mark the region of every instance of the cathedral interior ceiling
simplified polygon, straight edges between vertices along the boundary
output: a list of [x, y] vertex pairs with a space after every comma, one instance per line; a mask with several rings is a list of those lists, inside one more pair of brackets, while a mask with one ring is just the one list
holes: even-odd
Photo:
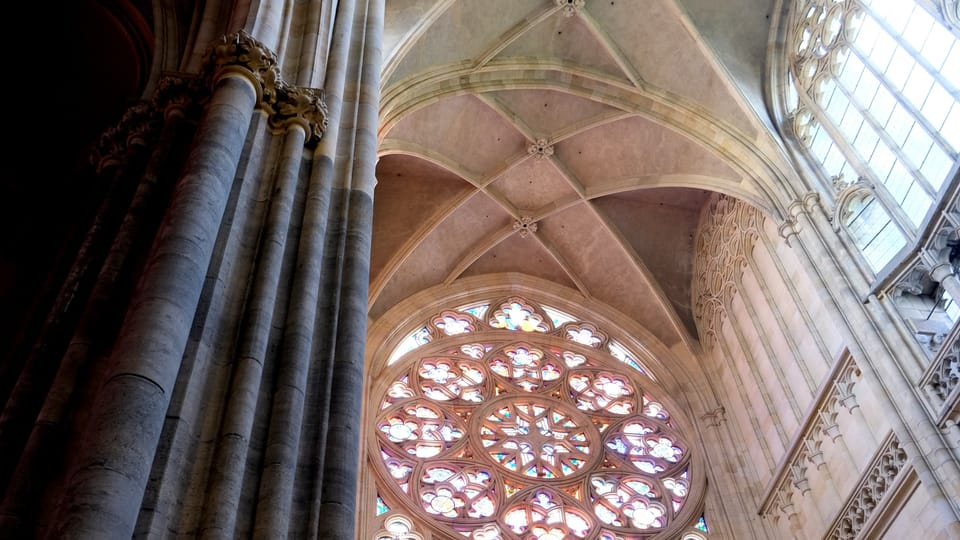
[[[687, 10], [700, 15], [705, 7], [697, 2], [645, 1], [640, 11], [635, 2], [527, 0], [487, 2], [443, 0], [392, 0], [387, 2], [381, 108], [380, 157], [377, 174], [369, 315], [374, 319], [418, 291], [474, 276], [520, 272], [545, 279], [616, 308], [670, 346], [696, 338], [690, 299], [695, 236], [702, 206], [713, 190], [742, 197], [762, 208], [772, 206], [767, 175], [781, 165], [766, 136], [766, 127], [700, 34]], [[752, 53], [756, 35], [746, 35], [731, 47]]]

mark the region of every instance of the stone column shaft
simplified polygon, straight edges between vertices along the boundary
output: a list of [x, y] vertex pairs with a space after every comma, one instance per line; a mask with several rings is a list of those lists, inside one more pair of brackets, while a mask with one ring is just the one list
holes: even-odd
[[363, 460], [361, 429], [364, 377], [364, 365], [374, 187], [376, 183], [377, 143], [381, 55], [384, 9], [384, 0], [368, 0], [367, 5], [366, 28], [356, 130], [355, 154], [346, 237], [346, 247], [340, 306], [340, 322], [337, 335], [338, 348], [333, 371], [332, 384], [337, 393], [330, 406], [319, 520], [322, 526], [317, 536], [322, 539], [351, 540], [355, 538], [357, 516], [357, 486], [360, 464]]
[[[102, 182], [108, 186], [103, 201], [99, 207], [39, 333], [18, 373], [0, 373], [16, 380], [0, 415], [0, 487], [4, 487], [17, 466], [17, 462], [30, 431], [60, 365], [63, 348], [69, 340], [82, 307], [86, 303], [92, 282], [98, 271], [128, 202], [137, 178], [142, 171], [146, 153], [141, 143], [127, 145], [127, 151], [121, 156], [104, 159], [105, 163], [101, 170]], [[2, 362], [5, 367], [14, 362]]]
[[149, 245], [154, 229], [150, 208], [156, 207], [163, 188], [157, 185], [171, 180], [161, 169], [177, 161], [172, 149], [178, 138], [184, 134], [185, 122], [180, 111], [168, 115], [156, 149], [153, 153], [105, 260], [61, 363], [31, 432], [18, 468], [4, 499], [2, 514], [17, 517], [25, 527], [36, 513], [56, 467], [52, 466], [55, 452], [65, 445], [72, 412], [78, 407], [85, 386], [91, 379], [88, 373], [94, 369], [95, 356], [102, 353], [94, 344], [106, 342], [108, 330], [103, 327], [114, 322], [109, 314], [119, 312], [114, 303], [127, 292], [120, 282], [128, 275], [138, 246]]
[[[259, 490], [254, 533], [255, 538], [287, 537], [293, 492], [292, 476], [296, 467], [297, 452], [301, 433], [303, 396], [299, 395], [306, 384], [309, 366], [316, 348], [318, 305], [319, 297], [334, 294], [334, 290], [320, 289], [323, 281], [328, 227], [335, 170], [334, 166], [340, 141], [341, 121], [347, 72], [351, 64], [350, 52], [355, 20], [356, 0], [341, 0], [338, 5], [332, 49], [327, 68], [325, 92], [328, 108], [328, 128], [319, 142], [315, 155], [308, 190], [292, 289], [296, 294], [291, 296], [284, 331], [281, 353], [278, 357], [277, 388], [265, 453], [266, 459]], [[316, 395], [330, 392], [323, 386], [313, 386], [310, 391], [321, 404], [313, 412], [323, 432], [328, 407]], [[319, 445], [313, 455], [314, 460], [323, 461], [323, 445]], [[316, 531], [319, 525], [311, 519], [307, 525], [310, 531]], [[317, 504], [311, 501], [311, 514]], [[321, 383], [328, 387], [329, 377]]]
[[258, 95], [252, 79], [235, 69], [215, 79], [214, 90], [171, 204], [127, 314], [107, 372], [92, 408], [82, 447], [74, 459], [60, 505], [59, 520], [50, 538], [129, 538], [133, 532], [172, 391], [243, 146]]
[[284, 254], [307, 130], [301, 123], [293, 123], [286, 132], [268, 219], [260, 244], [257, 267], [241, 337], [229, 395], [223, 419], [211, 474], [212, 478], [201, 521], [203, 538], [233, 538], [249, 448], [270, 334], [275, 317], [283, 317], [282, 311], [278, 313], [277, 299]]

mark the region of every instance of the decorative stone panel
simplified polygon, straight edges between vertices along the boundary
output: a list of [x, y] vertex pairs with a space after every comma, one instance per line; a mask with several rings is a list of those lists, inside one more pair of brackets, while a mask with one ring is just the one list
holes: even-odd
[[806, 421], [786, 454], [786, 458], [781, 464], [774, 476], [761, 509], [761, 515], [778, 519], [783, 515], [790, 517], [795, 511], [793, 504], [793, 492], [798, 490], [802, 496], [810, 491], [809, 480], [807, 476], [808, 464], [813, 464], [818, 470], [826, 465], [821, 448], [826, 439], [836, 441], [841, 435], [837, 419], [841, 407], [850, 412], [859, 407], [853, 390], [862, 373], [851, 355], [845, 353], [835, 366], [806, 417]]
[[895, 435], [891, 433], [885, 440], [873, 461], [848, 499], [825, 538], [827, 540], [851, 540], [855, 539], [871, 516], [881, 504], [885, 496], [890, 493], [896, 479], [903, 469], [908, 457]]
[[719, 333], [731, 299], [739, 289], [740, 275], [760, 233], [763, 219], [759, 211], [748, 204], [726, 195], [718, 195], [708, 204], [707, 215], [702, 219], [696, 245], [693, 288], [692, 295], [694, 299], [694, 315], [701, 341], [710, 348]]

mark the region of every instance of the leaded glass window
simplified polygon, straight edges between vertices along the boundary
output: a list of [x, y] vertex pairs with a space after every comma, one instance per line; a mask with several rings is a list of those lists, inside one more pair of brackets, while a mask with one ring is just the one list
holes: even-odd
[[791, 11], [787, 40], [788, 67], [785, 103], [792, 131], [822, 176], [824, 189], [833, 189], [839, 196], [861, 191], [860, 196], [841, 198], [841, 224], [874, 273], [884, 267], [904, 246], [915, 241], [926, 216], [937, 201], [957, 159], [960, 146], [960, 42], [936, 14], [912, 0], [802, 0]]
[[430, 524], [442, 536], [477, 539], [550, 540], [568, 539], [641, 540], [669, 531], [691, 530], [700, 516], [690, 491], [703, 484], [689, 445], [668, 402], [627, 345], [594, 324], [517, 296], [477, 306], [439, 312], [426, 326], [431, 340], [400, 355], [386, 374], [383, 393], [375, 393], [371, 451], [383, 504]]

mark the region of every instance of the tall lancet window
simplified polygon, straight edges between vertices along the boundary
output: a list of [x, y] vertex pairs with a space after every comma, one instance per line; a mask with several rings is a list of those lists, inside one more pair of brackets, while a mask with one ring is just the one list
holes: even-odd
[[789, 16], [786, 41], [788, 83], [782, 96], [791, 128], [820, 175], [824, 191], [831, 191], [838, 207], [837, 226], [844, 229], [873, 272], [878, 272], [906, 245], [913, 243], [929, 211], [933, 208], [950, 176], [960, 148], [960, 50], [956, 30], [947, 24], [956, 16], [957, 0], [940, 0], [940, 13], [932, 5], [912, 0], [804, 0], [797, 2]]

